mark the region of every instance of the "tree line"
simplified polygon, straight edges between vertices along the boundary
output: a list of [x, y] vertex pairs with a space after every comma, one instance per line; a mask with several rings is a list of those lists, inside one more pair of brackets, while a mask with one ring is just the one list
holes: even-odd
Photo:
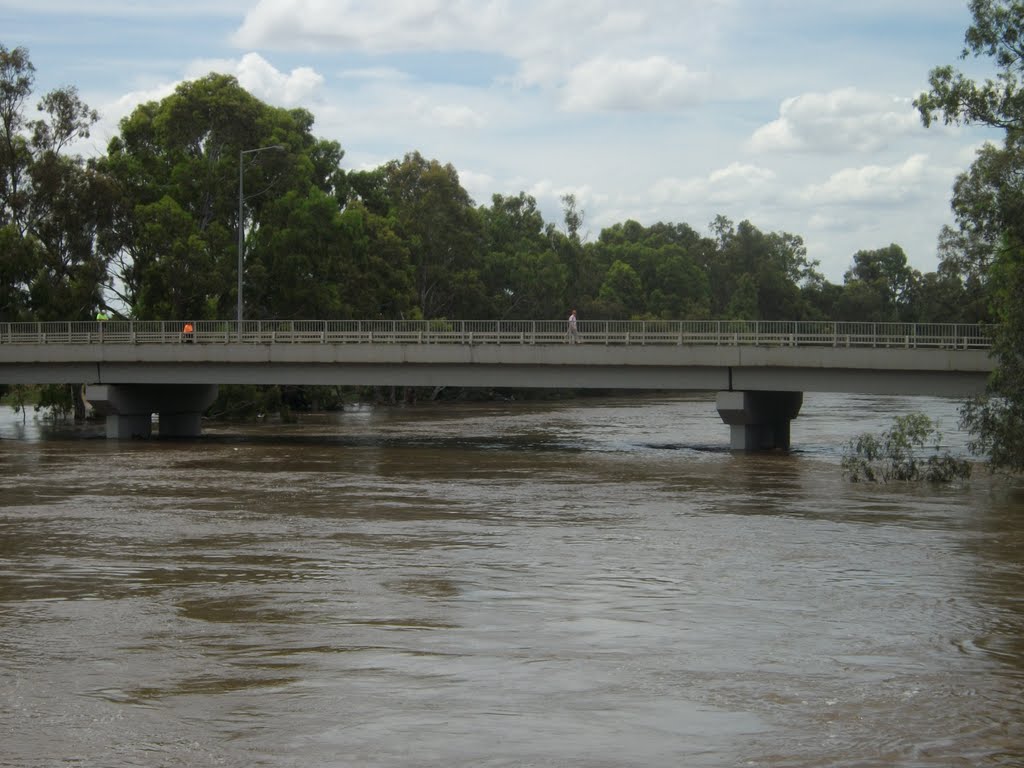
[[[99, 119], [70, 85], [33, 99], [34, 70], [27, 49], [0, 46], [0, 308], [0, 321], [91, 319], [101, 307], [137, 319], [233, 319], [237, 297], [238, 231], [244, 238], [244, 315], [252, 319], [446, 318], [479, 319], [561, 318], [574, 306], [585, 317], [607, 319], [851, 319], [877, 321], [982, 321], [990, 318], [952, 238], [936, 272], [923, 274], [912, 268], [898, 244], [855, 253], [842, 286], [825, 281], [798, 234], [762, 231], [751, 222], [716, 217], [703, 235], [687, 223], [615, 223], [591, 239], [583, 235], [584, 213], [571, 195], [564, 196], [562, 221], [547, 222], [530, 194], [498, 195], [478, 206], [462, 186], [455, 167], [414, 152], [369, 171], [344, 171], [340, 143], [314, 136], [311, 112], [269, 106], [249, 94], [231, 75], [214, 74], [182, 84], [166, 99], [141, 105], [123, 120], [103, 156], [84, 158], [68, 151]], [[240, 171], [246, 197], [239, 211]]]
[[[761, 231], [754, 223], [717, 216], [703, 234], [687, 223], [626, 221], [603, 229], [594, 239], [584, 235], [585, 215], [572, 195], [564, 196], [561, 222], [546, 222], [530, 194], [498, 195], [478, 206], [462, 186], [455, 167], [413, 152], [369, 171], [345, 171], [341, 144], [315, 136], [310, 111], [269, 106], [251, 95], [231, 76], [215, 73], [180, 85], [169, 97], [140, 105], [122, 121], [102, 156], [83, 158], [68, 149], [93, 128], [99, 118], [70, 85], [43, 95], [33, 104], [34, 68], [26, 48], [0, 46], [0, 321], [92, 319], [99, 308], [137, 319], [232, 319], [236, 311], [239, 236], [244, 240], [244, 312], [247, 319], [447, 318], [502, 319], [561, 318], [574, 306], [583, 317], [607, 319], [757, 319], [999, 323], [998, 369], [989, 396], [968, 405], [964, 415], [980, 447], [1004, 465], [1024, 466], [1024, 184], [1024, 104], [1018, 84], [1024, 53], [1024, 4], [1017, 0], [969, 0], [974, 22], [966, 33], [963, 57], [991, 57], [997, 77], [978, 84], [947, 66], [932, 70], [929, 90], [915, 102], [924, 122], [982, 123], [1004, 129], [1004, 143], [983, 146], [971, 168], [957, 179], [951, 198], [957, 224], [937, 234], [937, 270], [925, 273], [912, 268], [898, 244], [854, 252], [841, 285], [826, 281], [797, 233]], [[244, 179], [245, 198], [239, 206], [239, 175]]]

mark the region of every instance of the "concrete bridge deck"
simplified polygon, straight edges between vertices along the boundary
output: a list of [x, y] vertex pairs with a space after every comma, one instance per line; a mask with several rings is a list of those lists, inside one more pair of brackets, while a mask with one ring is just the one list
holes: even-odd
[[[0, 324], [0, 383], [85, 383], [107, 387], [92, 390], [92, 399], [111, 402], [110, 408], [140, 413], [131, 428], [141, 428], [145, 408], [176, 415], [185, 433], [198, 432], [198, 418], [180, 416], [206, 409], [218, 384], [457, 386], [501, 388], [581, 388], [720, 391], [719, 411], [732, 426], [753, 422], [785, 422], [785, 438], [771, 440], [788, 444], [788, 422], [799, 410], [799, 402], [778, 400], [778, 393], [797, 395], [810, 391], [966, 396], [981, 392], [992, 369], [989, 329], [974, 325], [748, 321], [581, 321], [577, 339], [568, 339], [563, 321], [247, 321], [241, 325], [220, 321], [197, 321], [186, 335], [183, 322], [108, 321]], [[738, 405], [735, 393], [751, 393]], [[738, 447], [750, 447], [746, 437]]]

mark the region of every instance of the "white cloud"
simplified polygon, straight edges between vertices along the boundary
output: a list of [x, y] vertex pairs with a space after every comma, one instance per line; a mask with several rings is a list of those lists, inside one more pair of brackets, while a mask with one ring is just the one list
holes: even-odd
[[98, 109], [102, 118], [91, 132], [92, 136], [78, 143], [73, 149], [88, 155], [99, 154], [105, 151], [105, 144], [119, 132], [119, 123], [141, 104], [161, 100], [172, 94], [182, 82], [199, 78], [213, 72], [231, 74], [237, 77], [241, 86], [261, 100], [280, 106], [306, 105], [314, 100], [325, 79], [309, 67], [299, 67], [286, 74], [276, 69], [258, 54], [248, 53], [239, 60], [223, 59], [206, 59], [190, 62], [185, 68], [183, 80], [161, 83], [145, 89], [127, 92], [114, 100], [101, 105]]
[[658, 203], [685, 204], [731, 204], [745, 200], [753, 200], [763, 195], [769, 185], [777, 176], [773, 171], [753, 165], [734, 162], [728, 166], [714, 171], [705, 177], [677, 178], [664, 178], [654, 184], [651, 190], [651, 195]]
[[557, 200], [561, 205], [561, 199], [567, 195], [574, 195], [578, 209], [584, 209], [589, 202], [594, 202], [597, 196], [589, 185], [571, 186], [557, 185], [549, 179], [543, 179], [533, 184], [526, 192], [537, 200]]
[[635, 110], [639, 111], [672, 110], [698, 102], [706, 88], [707, 76], [689, 71], [686, 66], [662, 56], [651, 56], [643, 59], [616, 59], [601, 57], [590, 60], [576, 67], [569, 73], [564, 104], [569, 111], [614, 110]]
[[978, 153], [986, 146], [993, 145], [999, 146], [1002, 142], [994, 141], [979, 141], [981, 142], [972, 143], [961, 147], [957, 153], [956, 158], [959, 165], [965, 170], [977, 160]]
[[179, 82], [159, 84], [146, 89], [128, 92], [112, 101], [100, 105], [97, 110], [100, 115], [100, 121], [91, 129], [89, 138], [79, 140], [71, 149], [86, 156], [98, 156], [104, 153], [110, 140], [119, 133], [119, 127], [121, 120], [131, 114], [139, 105], [153, 101], [159, 101], [172, 94]]
[[495, 188], [495, 180], [490, 174], [461, 169], [458, 173], [460, 183], [477, 205], [490, 205]]
[[948, 179], [949, 170], [932, 168], [927, 163], [928, 157], [923, 154], [915, 154], [899, 165], [891, 166], [870, 165], [857, 168], [846, 168], [834, 173], [824, 184], [808, 186], [801, 196], [807, 202], [824, 205], [877, 204], [902, 203], [924, 195], [942, 179]]
[[243, 48], [335, 52], [359, 52], [378, 56], [399, 52], [474, 52], [508, 59], [517, 69], [514, 78], [502, 78], [521, 87], [566, 88], [566, 105], [571, 109], [632, 109], [673, 108], [693, 102], [695, 89], [704, 78], [669, 53], [684, 50], [696, 55], [715, 35], [724, 18], [732, 18], [732, 0], [636, 0], [623, 10], [621, 0], [590, 0], [585, 4], [570, 0], [488, 0], [377, 0], [374, 4], [358, 0], [258, 0], [232, 38], [235, 44]]
[[85, 9], [81, 0], [4, 0], [2, 7], [7, 10], [17, 10], [24, 13], [43, 13], [58, 16], [70, 16], [82, 14], [84, 10], [91, 15], [112, 18], [186, 17], [191, 18], [218, 17], [234, 17], [244, 13], [249, 4], [248, 0], [218, 0], [214, 3], [207, 0], [177, 0], [173, 2], [126, 3], [122, 0], [91, 0]]
[[423, 121], [429, 124], [445, 128], [475, 128], [483, 126], [486, 121], [484, 117], [471, 108], [463, 105], [435, 105], [430, 107], [425, 106], [420, 110]]
[[258, 98], [274, 105], [287, 106], [304, 105], [316, 101], [316, 97], [324, 83], [324, 77], [309, 67], [298, 67], [285, 74], [277, 69], [257, 53], [247, 53], [239, 60], [197, 60], [190, 65], [186, 74], [186, 80], [202, 77], [212, 71], [235, 75], [241, 86]]
[[825, 93], [809, 93], [783, 101], [777, 119], [757, 129], [748, 142], [748, 149], [757, 152], [789, 151], [794, 152], [878, 151], [897, 139], [923, 130], [920, 119], [909, 98], [892, 97], [851, 88], [844, 88]]
[[[576, 212], [582, 215], [583, 223], [580, 235], [584, 240], [588, 239], [595, 230], [604, 225], [599, 222], [593, 211], [601, 211], [610, 199], [608, 195], [597, 191], [591, 186], [586, 184], [574, 185], [559, 185], [549, 179], [543, 179], [528, 186], [524, 191], [535, 199], [546, 221], [560, 227], [563, 225], [564, 213], [562, 198], [567, 195], [571, 195], [575, 198]], [[509, 192], [510, 195], [518, 192]]]
[[353, 0], [260, 0], [246, 15], [234, 38], [236, 44], [248, 47], [269, 47], [314, 50], [347, 49], [382, 53], [415, 50], [481, 50], [480, 42], [493, 39], [495, 30], [515, 23], [517, 16], [505, 3], [492, 2], [484, 6], [468, 0], [380, 0], [370, 3]]
[[276, 105], [289, 106], [308, 103], [314, 100], [325, 79], [309, 67], [299, 67], [286, 74], [278, 70], [257, 53], [248, 53], [238, 60], [226, 59], [202, 59], [187, 63], [182, 80], [158, 84], [146, 89], [128, 92], [103, 107], [102, 112], [106, 119], [118, 120], [128, 114], [141, 104], [161, 100], [171, 94], [182, 82], [201, 78], [212, 72], [235, 75], [241, 86], [258, 98]]

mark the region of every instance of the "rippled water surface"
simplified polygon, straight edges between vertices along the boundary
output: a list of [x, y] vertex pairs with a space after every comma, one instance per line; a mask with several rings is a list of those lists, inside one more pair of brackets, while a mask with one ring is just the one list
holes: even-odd
[[1024, 498], [1020, 484], [977, 473], [968, 485], [952, 488], [852, 485], [838, 472], [842, 443], [858, 432], [886, 428], [892, 415], [921, 409], [942, 420], [952, 450], [964, 451], [953, 401], [809, 395], [794, 426], [792, 455], [730, 454], [727, 433], [707, 395], [538, 404], [516, 403], [356, 410], [295, 425], [212, 426], [195, 442], [119, 442], [95, 438], [100, 430], [54, 431], [0, 408], [0, 766], [1020, 766], [1024, 761]]

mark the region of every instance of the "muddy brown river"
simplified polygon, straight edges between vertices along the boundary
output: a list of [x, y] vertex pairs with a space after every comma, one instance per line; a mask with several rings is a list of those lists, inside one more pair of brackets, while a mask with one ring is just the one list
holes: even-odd
[[733, 455], [711, 396], [691, 394], [564, 402], [360, 408], [295, 424], [212, 425], [195, 441], [106, 441], [98, 428], [54, 428], [0, 408], [0, 766], [284, 766], [302, 768], [346, 766], [622, 766], [921, 767], [1024, 766], [1024, 483], [977, 473], [968, 484], [952, 487], [855, 485], [842, 480], [841, 445], [856, 433], [887, 428], [893, 415], [919, 409], [941, 420], [952, 451], [964, 452], [966, 437], [956, 431], [956, 402], [941, 399], [807, 395], [788, 455]]

